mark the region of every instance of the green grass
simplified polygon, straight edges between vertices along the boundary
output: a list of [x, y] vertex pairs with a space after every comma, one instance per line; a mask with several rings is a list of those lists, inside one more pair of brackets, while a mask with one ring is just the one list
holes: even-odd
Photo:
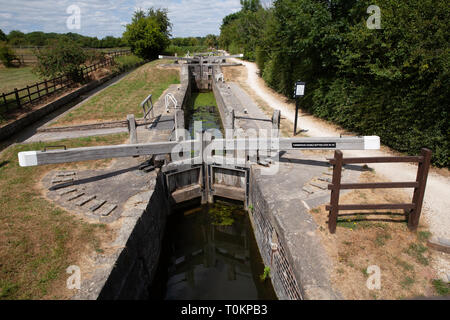
[[432, 281], [433, 286], [436, 291], [438, 295], [443, 296], [449, 296], [450, 294], [450, 284], [448, 283], [446, 283], [440, 279], [436, 279]]
[[139, 117], [143, 116], [140, 104], [151, 92], [152, 96], [153, 104], [171, 84], [179, 83], [179, 74], [178, 70], [170, 69], [160, 69], [156, 67], [162, 61], [153, 61], [142, 66], [129, 74], [122, 80], [104, 90], [77, 109], [72, 111], [52, 125], [56, 126], [69, 125], [67, 124], [119, 120], [125, 120], [127, 115], [132, 113]]
[[424, 255], [428, 250], [424, 245], [420, 244], [412, 243], [405, 252], [412, 257], [413, 257], [421, 264], [426, 266], [429, 265], [429, 258]]
[[393, 257], [394, 260], [397, 265], [401, 267], [406, 271], [414, 271], [414, 266], [405, 261], [402, 260], [397, 257]]
[[8, 93], [14, 91], [14, 88], [20, 89], [32, 84], [43, 81], [40, 77], [32, 73], [32, 67], [25, 67], [17, 68], [14, 67], [10, 68], [0, 68], [0, 93]]
[[427, 231], [419, 231], [417, 235], [419, 240], [423, 242], [428, 240], [431, 236], [431, 232]]
[[[34, 150], [42, 150], [45, 146], [44, 142], [22, 145], [17, 145], [10, 147], [0, 154], [0, 299], [41, 299], [55, 296], [61, 298], [58, 294], [65, 290], [65, 282], [67, 278], [65, 271], [67, 267], [77, 263], [81, 254], [102, 250], [99, 246], [99, 235], [106, 232], [105, 226], [101, 224], [90, 224], [83, 221], [78, 217], [68, 213], [51, 202], [46, 200], [36, 186], [44, 174], [53, 169], [75, 168], [73, 164], [40, 166], [23, 168], [18, 165], [17, 153], [21, 151]], [[107, 144], [121, 144], [126, 138], [127, 134], [118, 134], [109, 136], [58, 141], [51, 144], [65, 145], [69, 147], [77, 147]], [[89, 167], [95, 167], [99, 162], [93, 161], [82, 163]]]
[[115, 57], [115, 61], [116, 65], [114, 68], [118, 71], [123, 71], [131, 69], [133, 66], [139, 63], [142, 63], [144, 60], [135, 55], [131, 54], [132, 55], [127, 55]]
[[407, 276], [401, 281], [401, 285], [403, 289], [405, 289], [409, 288], [415, 283], [415, 279], [411, 277]]

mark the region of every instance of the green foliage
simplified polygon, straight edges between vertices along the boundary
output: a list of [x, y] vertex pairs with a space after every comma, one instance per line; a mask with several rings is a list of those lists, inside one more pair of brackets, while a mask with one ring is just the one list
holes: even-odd
[[83, 77], [81, 69], [82, 65], [88, 58], [82, 48], [75, 43], [63, 41], [58, 41], [43, 50], [36, 52], [38, 62], [34, 70], [34, 72], [44, 77], [54, 78], [65, 74], [74, 82], [83, 82]]
[[6, 42], [4, 42], [0, 41], [0, 60], [3, 64], [4, 66], [8, 67], [12, 66], [12, 61], [14, 60], [15, 56], [14, 52], [9, 46]]
[[205, 52], [209, 49], [207, 48], [209, 47], [201, 45], [195, 46], [180, 46], [172, 44], [163, 52], [167, 55], [171, 55], [172, 56], [176, 54], [179, 56], [184, 56], [188, 53], [192, 54], [198, 52]]
[[432, 283], [438, 295], [443, 296], [449, 296], [450, 294], [450, 284], [448, 283], [446, 283], [440, 279], [436, 279], [432, 281]]
[[12, 31], [2, 40], [2, 33], [0, 29], [0, 41], [7, 41], [13, 46], [46, 46], [56, 41], [71, 41], [76, 43], [80, 46], [88, 48], [113, 48], [126, 46], [126, 43], [120, 38], [109, 36], [99, 40], [97, 37], [90, 37], [81, 35], [74, 33], [58, 34], [60, 33], [46, 33], [38, 31], [27, 33], [15, 30]]
[[247, 59], [255, 59], [265, 80], [273, 89], [291, 98], [294, 81], [301, 80], [307, 83], [306, 95], [300, 101], [300, 106], [315, 115], [332, 121], [357, 134], [380, 136], [383, 143], [399, 151], [417, 155], [422, 147], [429, 147], [433, 152], [433, 165], [449, 168], [449, 146], [450, 136], [448, 107], [449, 95], [449, 67], [450, 55], [448, 22], [450, 18], [447, 0], [414, 0], [406, 2], [391, 0], [381, 0], [376, 3], [381, 9], [381, 30], [368, 29], [366, 25], [368, 5], [374, 4], [368, 0], [338, 0], [330, 2], [311, 0], [275, 0], [272, 9], [255, 9], [245, 1], [242, 10], [224, 18], [219, 41], [221, 47], [231, 52], [243, 50]]
[[261, 281], [265, 281], [270, 278], [270, 271], [271, 271], [270, 267], [266, 266], [264, 269], [262, 276], [261, 274], [260, 277]]
[[144, 59], [155, 59], [170, 43], [170, 38], [171, 24], [167, 15], [168, 11], [165, 9], [156, 9], [150, 8], [146, 14], [142, 9], [135, 12], [131, 23], [126, 26], [126, 30], [123, 35], [124, 39], [131, 48], [134, 54]]
[[205, 41], [205, 45], [209, 48], [216, 48], [218, 45], [218, 38], [217, 36], [212, 34], [208, 34], [206, 37]]
[[7, 37], [5, 33], [0, 29], [0, 41], [5, 41], [5, 42], [7, 41]]

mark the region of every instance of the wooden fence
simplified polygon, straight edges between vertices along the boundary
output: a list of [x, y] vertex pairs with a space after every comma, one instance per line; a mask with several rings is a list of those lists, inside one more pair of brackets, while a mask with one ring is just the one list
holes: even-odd
[[[36, 55], [34, 54], [25, 54], [17, 53], [19, 54], [15, 54], [16, 59], [15, 60], [21, 65], [23, 65], [36, 64], [38, 60]], [[131, 53], [131, 50], [127, 49], [122, 50], [105, 51], [104, 54], [110, 57], [114, 57], [129, 54]], [[86, 51], [102, 51], [99, 49], [86, 49]], [[34, 49], [38, 50], [42, 47], [31, 47]]]
[[[24, 88], [20, 89], [15, 88], [14, 91], [7, 93], [0, 94], [0, 108], [5, 109], [0, 111], [8, 111], [13, 108], [21, 108], [27, 104], [31, 104], [43, 98], [53, 94], [72, 85], [74, 83], [65, 75], [48, 80], [45, 80]], [[83, 78], [86, 80], [89, 74], [103, 67], [114, 65], [114, 58], [117, 56], [124, 55], [130, 53], [129, 49], [118, 52], [115, 52], [113, 56], [107, 58], [101, 62], [81, 68]]]
[[[328, 223], [330, 233], [335, 233], [339, 212], [341, 210], [392, 210], [397, 209], [409, 211], [408, 220], [408, 226], [410, 230], [416, 230], [418, 226], [421, 212], [432, 152], [424, 148], [419, 156], [389, 157], [344, 158], [341, 150], [336, 150], [333, 158], [329, 160], [333, 167], [332, 183], [328, 187], [331, 191], [330, 205], [325, 208], [329, 211], [329, 219]], [[343, 164], [368, 163], [405, 163], [407, 162], [418, 163], [418, 168], [416, 181], [412, 182], [390, 182], [368, 183], [341, 183], [341, 175]], [[414, 188], [413, 198], [411, 203], [388, 204], [353, 204], [339, 205], [339, 200], [340, 190], [357, 189], [379, 189], [382, 188]]]

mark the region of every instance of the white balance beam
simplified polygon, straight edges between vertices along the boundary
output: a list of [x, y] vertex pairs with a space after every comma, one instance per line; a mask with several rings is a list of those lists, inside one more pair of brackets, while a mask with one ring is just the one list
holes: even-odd
[[[48, 164], [52, 164], [125, 157], [165, 154], [169, 154], [173, 151], [178, 153], [182, 150], [192, 150], [197, 151], [201, 150], [202, 143], [198, 139], [178, 142], [174, 141], [139, 144], [133, 144], [109, 146], [86, 147], [63, 150], [37, 151], [27, 151], [18, 153], [19, 163], [22, 167]], [[207, 142], [209, 150], [245, 150], [249, 151], [262, 150], [282, 151], [283, 150], [376, 150], [380, 148], [380, 140], [378, 136], [366, 136], [368, 137], [322, 138], [267, 138], [217, 139]]]

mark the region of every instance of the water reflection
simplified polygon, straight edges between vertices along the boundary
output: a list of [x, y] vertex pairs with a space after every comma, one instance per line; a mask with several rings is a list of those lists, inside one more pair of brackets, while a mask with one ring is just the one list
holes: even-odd
[[167, 277], [164, 299], [192, 299], [196, 300], [211, 299], [274, 299], [275, 297], [270, 281], [261, 282], [259, 276], [264, 268], [252, 232], [246, 213], [241, 207], [221, 202], [213, 205], [175, 213], [170, 218], [166, 240], [168, 253], [167, 262]]

